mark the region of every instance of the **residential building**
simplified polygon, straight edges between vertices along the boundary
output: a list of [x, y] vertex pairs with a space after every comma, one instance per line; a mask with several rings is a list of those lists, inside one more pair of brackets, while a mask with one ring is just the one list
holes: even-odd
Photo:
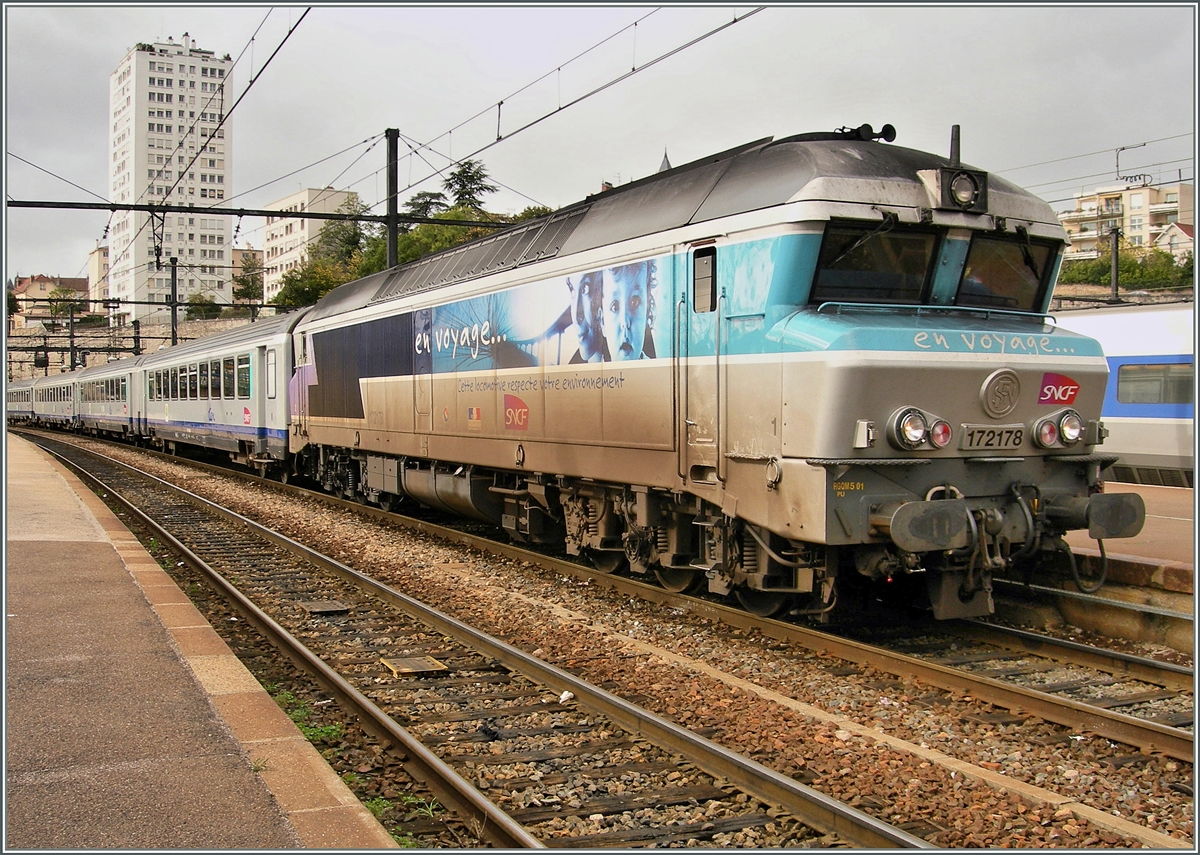
[[1071, 245], [1064, 260], [1087, 260], [1099, 257], [1113, 229], [1119, 229], [1122, 236], [1135, 246], [1151, 246], [1171, 224], [1177, 222], [1190, 225], [1194, 223], [1194, 200], [1193, 185], [1187, 182], [1157, 186], [1142, 186], [1125, 184], [1102, 187], [1089, 194], [1080, 193], [1075, 195], [1075, 209], [1057, 214], [1070, 237]]
[[[88, 299], [88, 279], [82, 278], [51, 277], [44, 274], [26, 277], [17, 277], [14, 285], [13, 292], [20, 310], [12, 319], [14, 328], [26, 327], [50, 321], [56, 318], [50, 299], [53, 293], [67, 291], [71, 292], [81, 300]], [[77, 318], [85, 314], [86, 310], [81, 309], [76, 312]]]
[[1161, 232], [1153, 243], [1154, 247], [1171, 253], [1176, 259], [1177, 263], [1185, 259], [1188, 254], [1194, 254], [1194, 225], [1174, 222]]
[[108, 299], [109, 287], [108, 275], [109, 269], [109, 246], [97, 244], [96, 248], [89, 254], [87, 271], [88, 295], [90, 301], [89, 310], [95, 312], [102, 312], [104, 302]]
[[139, 43], [119, 63], [110, 77], [110, 192], [113, 202], [135, 204], [158, 203], [196, 208], [195, 212], [154, 214], [121, 210], [114, 213], [109, 233], [109, 300], [119, 304], [110, 309], [110, 322], [118, 326], [137, 318], [152, 323], [169, 321], [169, 310], [151, 305], [168, 302], [171, 294], [171, 257], [177, 258], [177, 300], [185, 303], [191, 294], [202, 293], [220, 303], [231, 303], [231, 217], [211, 214], [209, 209], [225, 207], [232, 194], [233, 141], [231, 124], [226, 114], [234, 99], [226, 90], [232, 59], [198, 47], [186, 32], [180, 42]]
[[[282, 289], [281, 279], [287, 271], [303, 264], [307, 256], [307, 246], [316, 239], [324, 225], [330, 221], [281, 217], [267, 217], [263, 252], [264, 278], [264, 300], [269, 302]], [[349, 198], [357, 199], [357, 193], [333, 190], [330, 186], [323, 189], [308, 188], [265, 206], [266, 211], [295, 212], [336, 213]]]

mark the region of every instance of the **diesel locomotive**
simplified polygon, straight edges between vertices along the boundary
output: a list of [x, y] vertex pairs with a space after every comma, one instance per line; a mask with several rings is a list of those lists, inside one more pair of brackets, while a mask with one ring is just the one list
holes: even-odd
[[1140, 496], [1103, 493], [1102, 471], [1117, 459], [1103, 450], [1102, 410], [1108, 367], [1098, 342], [1055, 325], [1047, 312], [1066, 237], [1051, 207], [1028, 192], [960, 160], [956, 134], [948, 158], [891, 145], [895, 131], [864, 126], [750, 143], [622, 186], [476, 241], [340, 286], [311, 308], [268, 322], [106, 367], [126, 374], [128, 433], [159, 444], [190, 443], [218, 448], [265, 473], [308, 478], [332, 492], [388, 507], [407, 500], [496, 523], [518, 542], [561, 545], [606, 571], [653, 575], [667, 589], [731, 595], [756, 614], [800, 613], [827, 620], [841, 604], [889, 588], [947, 618], [989, 614], [994, 574], [1037, 579], [1060, 565], [1067, 530], [1086, 529], [1096, 539], [1134, 536], [1145, 519]]

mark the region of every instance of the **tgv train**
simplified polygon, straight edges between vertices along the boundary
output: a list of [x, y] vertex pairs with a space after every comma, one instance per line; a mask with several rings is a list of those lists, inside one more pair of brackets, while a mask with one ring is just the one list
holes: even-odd
[[1121, 459], [1104, 473], [1108, 479], [1131, 483], [1192, 488], [1194, 484], [1194, 385], [1195, 318], [1193, 302], [1168, 304], [1127, 305], [1056, 312], [1058, 325], [1100, 341], [1111, 371], [1101, 414], [1110, 433], [1104, 448]]
[[[607, 570], [654, 575], [665, 588], [732, 595], [759, 615], [791, 610], [828, 619], [836, 607], [890, 590], [928, 606], [938, 619], [988, 614], [993, 573], [1042, 577], [1058, 565], [1065, 531], [1085, 528], [1095, 538], [1128, 537], [1140, 531], [1146, 513], [1138, 495], [1101, 493], [1101, 469], [1116, 459], [1104, 451], [1101, 415], [1108, 367], [1098, 342], [1051, 324], [1046, 313], [1066, 236], [1049, 205], [1002, 179], [959, 162], [956, 141], [948, 158], [890, 145], [894, 130], [853, 129], [760, 140], [629, 184], [479, 240], [338, 287], [310, 309], [78, 375], [112, 399], [104, 421], [81, 407], [71, 414], [78, 429], [123, 433], [169, 448], [184, 442], [218, 448], [266, 473], [309, 478], [329, 491], [390, 507], [405, 499], [494, 522], [519, 541], [562, 545]], [[31, 418], [41, 419], [40, 391], [68, 377], [34, 382]]]

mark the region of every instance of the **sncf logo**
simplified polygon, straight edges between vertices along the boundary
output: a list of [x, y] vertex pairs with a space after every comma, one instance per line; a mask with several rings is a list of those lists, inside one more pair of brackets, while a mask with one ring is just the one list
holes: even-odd
[[528, 429], [529, 416], [529, 409], [523, 400], [516, 396], [505, 394], [504, 399], [505, 429], [524, 431]]
[[1074, 403], [1078, 391], [1080, 387], [1078, 382], [1068, 376], [1055, 373], [1045, 373], [1040, 386], [1038, 403], [1045, 405], [1068, 405]]

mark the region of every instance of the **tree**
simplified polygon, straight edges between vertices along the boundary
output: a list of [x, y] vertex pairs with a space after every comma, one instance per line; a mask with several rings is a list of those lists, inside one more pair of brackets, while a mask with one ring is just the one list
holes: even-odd
[[261, 260], [256, 256], [252, 255], [243, 261], [239, 274], [232, 277], [233, 295], [236, 300], [251, 302], [261, 302], [263, 295], [263, 268]]
[[480, 161], [468, 159], [461, 162], [447, 177], [443, 182], [443, 187], [452, 199], [455, 208], [465, 208], [475, 211], [482, 211], [482, 196], [497, 191], [499, 187], [489, 182], [486, 169]]
[[[1136, 246], [1124, 239], [1120, 239], [1118, 249], [1118, 287], [1129, 289], [1148, 289], [1182, 287], [1192, 284], [1192, 268], [1187, 266], [1187, 259], [1179, 262], [1169, 253], [1159, 249]], [[1112, 259], [1111, 247], [1104, 245], [1098, 258], [1084, 261], [1067, 261], [1063, 263], [1058, 282], [1065, 284], [1081, 284], [1108, 285], [1111, 281]]]
[[86, 305], [77, 291], [59, 285], [47, 295], [49, 300], [49, 312], [53, 318], [57, 319], [70, 315], [73, 309], [76, 316], [81, 315], [85, 310]]
[[188, 297], [185, 318], [190, 321], [199, 320], [211, 320], [220, 316], [222, 309], [211, 296], [194, 293]]
[[410, 216], [428, 218], [445, 211], [450, 206], [444, 193], [433, 191], [419, 191], [404, 206], [404, 213]]
[[10, 289], [7, 293], [7, 313], [10, 317], [20, 313], [21, 309], [19, 302], [16, 297], [15, 293]]
[[295, 308], [313, 305], [323, 296], [330, 291], [353, 278], [352, 274], [345, 268], [325, 258], [311, 257], [299, 266], [287, 271], [281, 279], [281, 289], [269, 303], [284, 308]]
[[[349, 268], [356, 267], [367, 240], [378, 232], [378, 228], [373, 225], [352, 220], [330, 220], [324, 222], [315, 240], [308, 247], [308, 258], [327, 260], [337, 265]], [[359, 216], [367, 213], [369, 207], [355, 194], [348, 197], [339, 207], [337, 213]]]

